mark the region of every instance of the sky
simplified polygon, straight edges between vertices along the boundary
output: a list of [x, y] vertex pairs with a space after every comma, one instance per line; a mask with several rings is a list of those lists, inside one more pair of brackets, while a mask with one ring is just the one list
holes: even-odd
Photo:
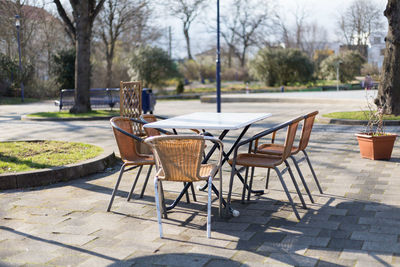
[[[352, 0], [281, 0], [275, 1], [280, 7], [281, 12], [285, 17], [289, 25], [295, 23], [293, 18], [297, 8], [303, 8], [309, 15], [306, 22], [316, 22], [320, 25], [325, 27], [328, 32], [329, 41], [337, 41], [336, 33], [337, 25], [337, 19], [342, 11], [343, 13], [351, 4]], [[216, 0], [208, 0], [209, 7], [194, 21], [190, 30], [190, 34], [192, 41], [192, 55], [201, 52], [204, 48], [216, 43], [216, 34], [207, 30], [206, 23], [216, 22]], [[173, 52], [173, 58], [181, 58], [186, 56], [186, 46], [184, 37], [182, 31], [182, 22], [177, 19], [171, 18], [165, 7], [156, 11], [157, 23], [166, 27], [171, 26], [172, 30]], [[387, 0], [370, 0], [380, 8], [383, 15]], [[226, 6], [230, 4], [233, 0], [220, 0], [221, 6], [221, 15], [226, 11]], [[162, 44], [167, 50], [167, 37]], [[386, 19], [384, 18], [385, 24]]]

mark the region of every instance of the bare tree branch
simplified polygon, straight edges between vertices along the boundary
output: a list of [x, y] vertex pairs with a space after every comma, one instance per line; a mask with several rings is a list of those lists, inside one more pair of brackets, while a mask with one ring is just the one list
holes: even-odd
[[65, 10], [59, 0], [54, 0], [52, 1], [56, 4], [57, 10], [59, 15], [63, 21], [65, 25], [65, 29], [68, 35], [74, 40], [76, 39], [76, 30], [71, 20], [67, 14]]

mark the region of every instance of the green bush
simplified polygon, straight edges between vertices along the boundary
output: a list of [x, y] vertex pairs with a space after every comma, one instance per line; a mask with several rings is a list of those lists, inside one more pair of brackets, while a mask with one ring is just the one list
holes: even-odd
[[200, 75], [198, 63], [196, 61], [192, 60], [186, 60], [183, 62], [179, 63], [178, 70], [179, 68], [179, 71], [183, 77], [189, 80], [198, 80], [200, 79]]
[[74, 47], [73, 49], [61, 50], [52, 57], [51, 68], [51, 74], [54, 76], [60, 90], [61, 89], [75, 89], [75, 59], [76, 55]]
[[0, 95], [8, 95], [12, 85], [12, 78], [13, 74], [17, 72], [18, 66], [7, 56], [1, 53], [0, 54]]
[[339, 79], [342, 83], [354, 80], [355, 76], [360, 75], [361, 71], [361, 67], [362, 67], [366, 60], [359, 52], [355, 51], [348, 51], [338, 55], [332, 55], [327, 58], [321, 62], [320, 70], [322, 78], [327, 79], [332, 79], [330, 80], [336, 79], [337, 71], [337, 67], [339, 63]]
[[211, 56], [202, 56], [204, 57], [199, 57], [197, 60], [198, 65], [198, 69], [200, 77], [200, 79], [211, 79], [215, 80], [216, 74], [216, 67], [215, 58], [209, 57]]
[[30, 81], [25, 87], [25, 96], [28, 97], [40, 99], [46, 99], [58, 97], [60, 92], [58, 85], [55, 79], [53, 78], [52, 78], [48, 80], [43, 80], [36, 78], [34, 78], [30, 80]]
[[182, 80], [179, 80], [178, 84], [176, 88], [176, 93], [178, 94], [182, 94], [184, 91], [184, 84]]
[[249, 71], [248, 68], [244, 67], [244, 68], [239, 67], [235, 68], [236, 67], [228, 68], [222, 67], [222, 71], [221, 76], [222, 80], [229, 81], [244, 81], [246, 82], [251, 80], [249, 75]]
[[20, 85], [22, 81], [26, 86], [33, 77], [34, 71], [33, 65], [28, 62], [22, 61], [22, 72], [20, 71], [18, 62], [5, 55], [0, 52], [0, 95], [13, 96], [19, 91]]
[[250, 73], [256, 78], [264, 82], [269, 86], [280, 85], [286, 85], [289, 83], [305, 83], [312, 80], [313, 72], [313, 64], [304, 52], [297, 49], [271, 48], [266, 48], [259, 50], [255, 58], [250, 65]]
[[144, 87], [149, 88], [153, 86], [161, 85], [167, 79], [179, 76], [176, 65], [169, 57], [166, 51], [162, 50], [161, 48], [155, 47], [145, 46], [147, 47], [141, 47], [135, 50], [132, 55], [131, 62], [131, 68], [129, 72], [133, 79], [137, 79], [143, 82]]

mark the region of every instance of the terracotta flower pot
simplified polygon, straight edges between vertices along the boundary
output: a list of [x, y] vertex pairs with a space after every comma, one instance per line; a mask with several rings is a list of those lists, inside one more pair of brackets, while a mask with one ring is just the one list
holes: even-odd
[[395, 134], [388, 134], [380, 136], [374, 136], [370, 134], [366, 133], [360, 133], [356, 134], [359, 145], [361, 157], [376, 160], [383, 159], [390, 160], [393, 148], [397, 135]]

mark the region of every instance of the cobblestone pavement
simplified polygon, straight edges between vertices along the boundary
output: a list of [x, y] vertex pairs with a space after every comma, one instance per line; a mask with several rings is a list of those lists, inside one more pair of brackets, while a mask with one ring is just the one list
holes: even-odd
[[[234, 187], [233, 206], [241, 212], [240, 218], [218, 219], [217, 200], [213, 203], [212, 238], [206, 239], [206, 193], [198, 192], [198, 201], [189, 203], [183, 201], [163, 221], [165, 239], [159, 239], [152, 183], [147, 187], [144, 199], [139, 199], [137, 195], [129, 203], [125, 200], [136, 171], [125, 174], [111, 212], [107, 213], [106, 209], [120, 166], [86, 178], [48, 186], [22, 190], [0, 191], [0, 266], [227, 266], [400, 266], [400, 151], [398, 145], [394, 148], [392, 161], [372, 161], [360, 158], [354, 134], [363, 127], [351, 126], [326, 125], [317, 123], [314, 127], [308, 152], [325, 194], [319, 194], [307, 168], [302, 162], [301, 167], [314, 197], [314, 205], [304, 193], [308, 209], [297, 206], [302, 218], [299, 222], [294, 215], [276, 176], [272, 174], [269, 189], [261, 196], [251, 196], [251, 202], [240, 204], [241, 185], [236, 181]], [[19, 115], [35, 111], [55, 110], [51, 103], [17, 106], [0, 106], [0, 140], [41, 139], [71, 140], [97, 144], [110, 149], [116, 148], [108, 121], [83, 121], [51, 122], [19, 121]], [[303, 113], [317, 109], [322, 113], [339, 110], [350, 110], [359, 109], [359, 104], [346, 103], [342, 105], [335, 104], [235, 103], [224, 103], [222, 109], [226, 112], [272, 112], [273, 116], [258, 124], [252, 126], [247, 136]], [[197, 101], [158, 101], [156, 108], [157, 114], [170, 116], [197, 111], [215, 111], [215, 104], [201, 104]], [[181, 189], [181, 184], [165, 183], [167, 201], [171, 201]], [[261, 190], [265, 185], [265, 170], [256, 169], [254, 187]], [[284, 177], [297, 205], [299, 201], [286, 173]], [[230, 168], [224, 166], [224, 187], [227, 188]], [[234, 141], [235, 131], [226, 140], [227, 147]], [[400, 129], [393, 127], [387, 131], [400, 133]]]

